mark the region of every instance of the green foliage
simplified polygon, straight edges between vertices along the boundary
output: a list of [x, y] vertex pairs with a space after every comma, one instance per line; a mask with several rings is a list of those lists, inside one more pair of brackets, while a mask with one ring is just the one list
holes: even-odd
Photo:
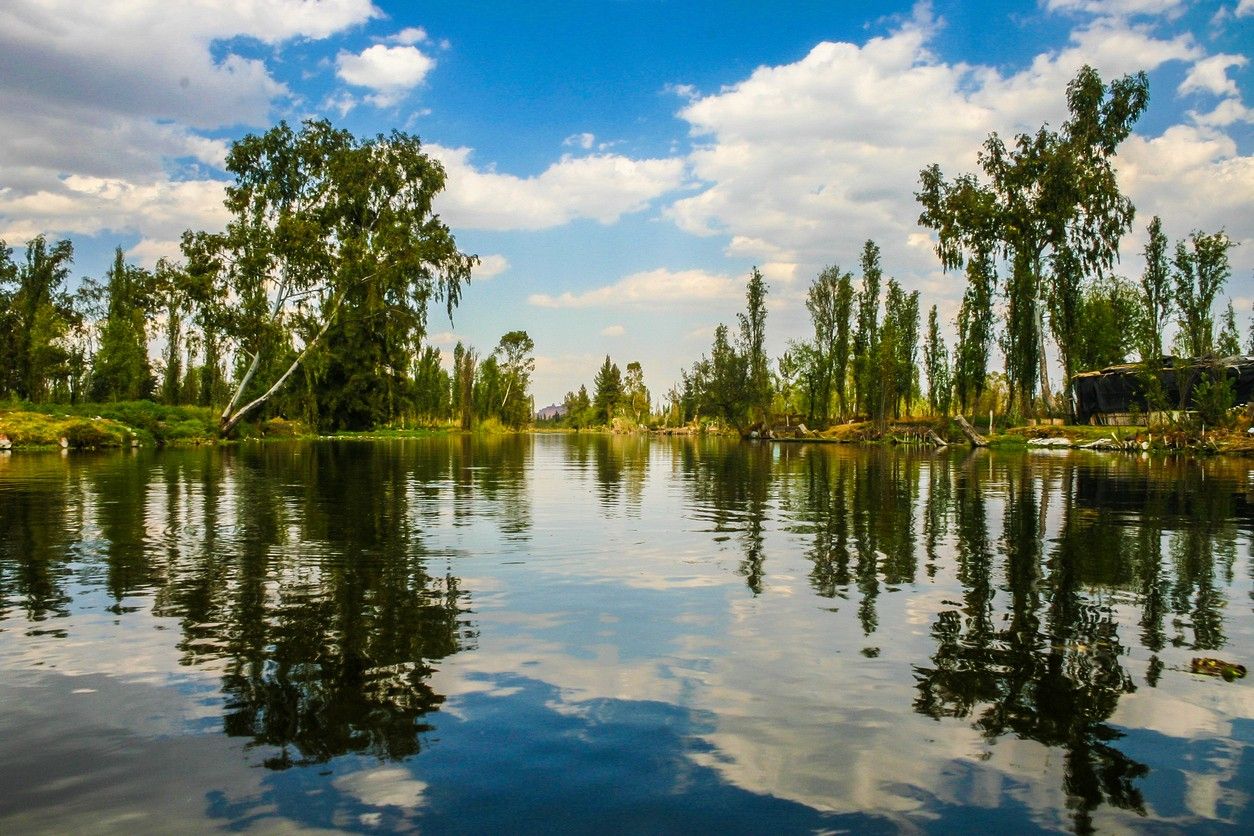
[[74, 392], [75, 370], [67, 338], [82, 320], [72, 296], [64, 290], [73, 256], [73, 247], [67, 239], [50, 245], [42, 235], [28, 241], [24, 263], [14, 264], [10, 250], [0, 241], [0, 393], [39, 403], [55, 400], [68, 400]]
[[[812, 367], [806, 374], [813, 377], [811, 393], [809, 399], [811, 421], [816, 417], [825, 423], [829, 418], [833, 392], [837, 398], [842, 417], [846, 410], [846, 382], [851, 346], [851, 320], [853, 300], [852, 275], [832, 265], [821, 272], [808, 291], [806, 305], [810, 315], [814, 331], [812, 347]], [[795, 359], [810, 355], [798, 354]]]
[[1178, 242], [1175, 253], [1173, 274], [1179, 331], [1177, 341], [1181, 354], [1191, 357], [1209, 356], [1215, 351], [1213, 309], [1214, 302], [1231, 273], [1227, 251], [1234, 245], [1223, 230], [1209, 235], [1195, 231], [1189, 238], [1189, 247], [1184, 241]]
[[458, 252], [451, 232], [432, 212], [432, 199], [444, 186], [444, 169], [422, 151], [418, 138], [398, 132], [361, 141], [323, 121], [306, 121], [297, 133], [283, 123], [261, 135], [249, 135], [232, 145], [226, 166], [236, 180], [227, 190], [226, 205], [232, 216], [225, 233], [185, 235], [183, 246], [201, 305], [211, 310], [222, 331], [237, 343], [246, 362], [220, 421], [224, 432], [275, 394], [313, 350], [322, 353], [312, 385], [321, 422], [337, 426], [377, 423], [395, 413], [404, 398], [400, 379], [425, 328], [428, 302], [443, 299], [450, 315], [477, 259]]
[[[1074, 353], [1074, 340], [1084, 327], [1076, 315], [1081, 277], [1110, 270], [1116, 259], [1119, 239], [1130, 227], [1134, 212], [1131, 202], [1119, 192], [1113, 160], [1118, 145], [1126, 138], [1148, 102], [1148, 82], [1144, 73], [1124, 77], [1105, 86], [1094, 69], [1085, 65], [1067, 87], [1068, 119], [1058, 132], [1043, 127], [1034, 134], [1018, 134], [1010, 144], [991, 133], [978, 156], [986, 183], [969, 174], [947, 183], [936, 164], [922, 170], [917, 197], [923, 208], [918, 222], [938, 232], [937, 254], [946, 270], [959, 268], [970, 259], [985, 261], [998, 252], [1008, 259], [1006, 326], [1001, 339], [1012, 395], [1026, 408], [1045, 372], [1043, 303], [1050, 302], [1054, 333], [1066, 365]], [[969, 397], [975, 370], [962, 366], [978, 357], [978, 349], [966, 357], [960, 341], [958, 382], [961, 400]], [[982, 281], [987, 273], [982, 268], [976, 276]]]
[[1138, 347], [1143, 361], [1158, 361], [1163, 355], [1163, 334], [1174, 303], [1174, 297], [1168, 260], [1168, 239], [1162, 231], [1161, 221], [1158, 216], [1154, 216], [1147, 227], [1148, 239], [1143, 252], [1145, 265], [1140, 281], [1139, 343]]
[[951, 391], [948, 350], [940, 333], [937, 306], [933, 304], [929, 310], [927, 332], [923, 344], [924, 366], [928, 381], [927, 397], [930, 410], [933, 415], [947, 415], [950, 407]]
[[147, 271], [125, 263], [122, 250], [119, 246], [105, 284], [106, 314], [100, 329], [100, 346], [94, 360], [91, 384], [91, 398], [100, 402], [143, 399], [153, 394], [154, 382], [148, 359], [146, 321], [155, 289], [152, 275]]
[[623, 394], [623, 387], [621, 371], [616, 364], [612, 363], [610, 358], [607, 354], [605, 360], [594, 378], [594, 391], [593, 404], [595, 411], [595, 420], [608, 425], [612, 419]]
[[1199, 421], [1206, 427], [1229, 427], [1233, 421], [1230, 411], [1234, 403], [1234, 395], [1231, 382], [1222, 368], [1216, 368], [1196, 383], [1192, 391], [1192, 402]]
[[534, 349], [534, 342], [525, 331], [517, 330], [506, 333], [501, 337], [493, 356], [498, 358], [504, 390], [497, 411], [501, 421], [509, 427], [518, 428], [531, 423], [533, 413], [530, 396], [530, 379], [535, 367], [535, 359], [531, 356]]
[[771, 399], [769, 361], [765, 352], [765, 331], [767, 286], [756, 265], [751, 271], [746, 290], [746, 311], [737, 315], [740, 327], [739, 344], [740, 351], [744, 358], [747, 376], [743, 395], [746, 408], [754, 419], [765, 420]]
[[1229, 300], [1224, 314], [1222, 326], [1216, 344], [1218, 354], [1223, 357], [1230, 357], [1241, 353], [1240, 337], [1237, 325], [1235, 312], [1231, 300]]
[[1081, 297], [1078, 313], [1085, 325], [1072, 341], [1073, 373], [1100, 368], [1124, 362], [1137, 341], [1137, 332], [1128, 325], [1136, 321], [1138, 314], [1138, 293], [1130, 284], [1116, 276], [1092, 283]]

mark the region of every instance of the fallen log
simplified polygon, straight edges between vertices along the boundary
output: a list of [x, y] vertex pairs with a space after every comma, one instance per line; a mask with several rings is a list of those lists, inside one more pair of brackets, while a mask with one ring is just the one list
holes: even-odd
[[927, 437], [928, 441], [936, 448], [943, 448], [948, 446], [948, 442], [943, 439], [933, 430], [928, 430]]
[[956, 415], [955, 420], [966, 437], [973, 447], [987, 447], [988, 443], [986, 439], [979, 435], [966, 419], [961, 415]]

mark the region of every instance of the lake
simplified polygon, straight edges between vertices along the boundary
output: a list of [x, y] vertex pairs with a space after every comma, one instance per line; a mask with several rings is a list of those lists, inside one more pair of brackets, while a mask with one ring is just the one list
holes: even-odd
[[1183, 459], [1080, 452], [1013, 454], [735, 442], [721, 439], [529, 435], [242, 445], [228, 448], [96, 453], [15, 453], [0, 457], [0, 832], [396, 831], [451, 832], [657, 832], [1254, 831], [1254, 689], [1231, 668], [1191, 669], [1195, 657], [1254, 664], [1254, 459]]

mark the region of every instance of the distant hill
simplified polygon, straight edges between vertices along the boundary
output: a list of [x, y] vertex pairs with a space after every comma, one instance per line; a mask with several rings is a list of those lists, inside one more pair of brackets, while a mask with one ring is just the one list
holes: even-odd
[[564, 406], [553, 404], [540, 409], [536, 414], [536, 418], [541, 421], [554, 420], [565, 416], [566, 410]]

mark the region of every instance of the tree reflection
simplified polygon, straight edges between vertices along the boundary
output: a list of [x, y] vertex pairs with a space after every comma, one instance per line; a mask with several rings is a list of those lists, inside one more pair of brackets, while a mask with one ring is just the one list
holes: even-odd
[[721, 444], [717, 440], [688, 439], [677, 442], [676, 450], [691, 496], [691, 501], [698, 514], [711, 522], [716, 535], [736, 535], [743, 554], [738, 569], [753, 595], [762, 594], [765, 575], [764, 530], [774, 473], [772, 445], [759, 443]]

